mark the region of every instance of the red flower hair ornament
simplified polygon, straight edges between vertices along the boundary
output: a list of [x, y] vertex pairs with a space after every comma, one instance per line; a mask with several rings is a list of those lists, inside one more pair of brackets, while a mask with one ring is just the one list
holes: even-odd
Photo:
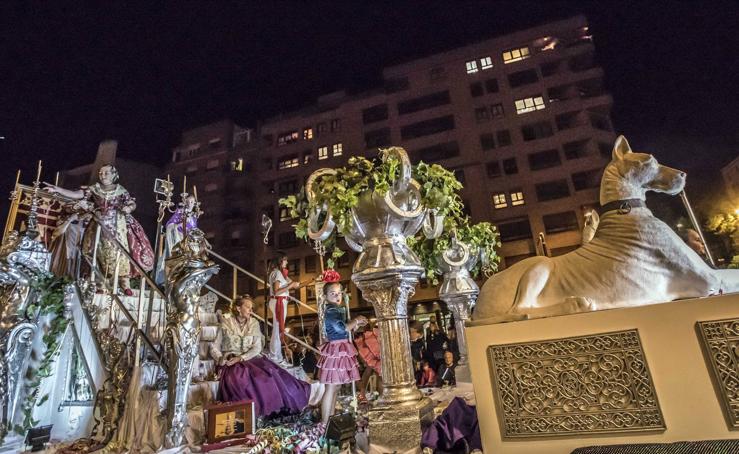
[[326, 269], [323, 274], [322, 277], [322, 281], [325, 283], [331, 283], [340, 282], [341, 278], [341, 276], [338, 272], [333, 269]]

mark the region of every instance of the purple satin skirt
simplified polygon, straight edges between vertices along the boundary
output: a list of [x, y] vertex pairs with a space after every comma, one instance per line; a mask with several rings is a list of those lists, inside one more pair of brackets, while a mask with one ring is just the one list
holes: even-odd
[[285, 409], [296, 413], [302, 411], [308, 404], [310, 392], [310, 384], [297, 379], [269, 359], [261, 356], [222, 368], [218, 394], [218, 400], [224, 402], [232, 402], [244, 400], [254, 401], [256, 416], [266, 416]]

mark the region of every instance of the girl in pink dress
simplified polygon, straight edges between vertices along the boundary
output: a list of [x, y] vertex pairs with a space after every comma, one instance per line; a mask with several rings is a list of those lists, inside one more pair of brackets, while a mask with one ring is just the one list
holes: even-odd
[[[343, 298], [343, 287], [336, 277], [334, 282], [326, 282], [323, 288], [323, 292], [326, 303], [323, 314], [325, 335], [327, 341], [320, 348], [320, 358], [317, 365], [319, 369], [319, 381], [326, 385], [321, 407], [323, 423], [327, 423], [330, 416], [334, 415], [338, 390], [342, 384], [351, 383], [360, 379], [358, 370], [357, 351], [349, 338], [349, 332], [367, 323], [367, 318], [360, 316], [347, 322], [344, 308], [340, 306]], [[332, 272], [337, 278], [338, 273]]]

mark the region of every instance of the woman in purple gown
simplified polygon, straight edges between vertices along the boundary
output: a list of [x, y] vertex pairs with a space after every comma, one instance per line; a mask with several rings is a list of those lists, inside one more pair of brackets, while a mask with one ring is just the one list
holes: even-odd
[[254, 402], [256, 416], [265, 416], [284, 410], [299, 412], [308, 405], [311, 385], [298, 379], [262, 355], [264, 340], [258, 321], [252, 316], [253, 302], [250, 296], [246, 295], [234, 300], [236, 314], [224, 314], [222, 324], [217, 337], [211, 346], [210, 354], [220, 368], [220, 379], [218, 395], [218, 401], [229, 402], [249, 400]]

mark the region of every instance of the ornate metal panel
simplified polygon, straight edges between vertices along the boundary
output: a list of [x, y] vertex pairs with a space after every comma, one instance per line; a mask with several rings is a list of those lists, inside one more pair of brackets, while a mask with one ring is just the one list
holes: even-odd
[[739, 318], [721, 320], [697, 322], [696, 326], [700, 334], [707, 360], [711, 367], [709, 368], [713, 376], [719, 398], [724, 408], [729, 427], [739, 430]]
[[488, 355], [496, 402], [503, 437], [510, 438], [562, 435], [575, 435], [660, 430], [666, 429], [637, 329], [600, 334], [532, 342], [489, 346]]

